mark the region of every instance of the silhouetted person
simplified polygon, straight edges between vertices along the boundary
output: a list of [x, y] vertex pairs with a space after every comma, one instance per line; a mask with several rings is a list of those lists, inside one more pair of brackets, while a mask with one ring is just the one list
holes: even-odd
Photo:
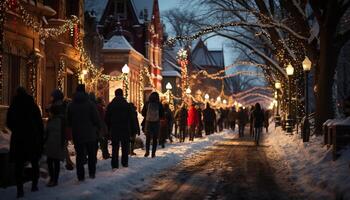
[[262, 132], [262, 129], [264, 121], [264, 112], [263, 112], [259, 103], [256, 103], [254, 109], [253, 113], [252, 115], [254, 120], [255, 138], [256, 145], [259, 145], [260, 136]]
[[111, 134], [112, 146], [112, 159], [111, 163], [112, 169], [117, 169], [119, 166], [119, 149], [121, 144], [122, 155], [121, 159], [121, 163], [123, 167], [128, 167], [128, 158], [130, 147], [130, 138], [133, 131], [134, 121], [134, 114], [131, 106], [126, 100], [123, 95], [123, 90], [118, 88], [115, 92], [115, 97], [112, 101], [107, 107], [106, 112], [106, 116], [105, 118], [107, 126]]
[[248, 117], [246, 111], [241, 107], [240, 106], [238, 113], [238, 118], [237, 116], [239, 131], [239, 137], [244, 137], [244, 132], [246, 124], [248, 120]]
[[179, 138], [180, 142], [184, 142], [187, 132], [187, 124], [188, 112], [184, 103], [181, 107], [181, 108], [178, 113], [179, 125]]
[[148, 157], [150, 152], [150, 143], [152, 139], [152, 158], [156, 156], [156, 153], [158, 141], [158, 137], [160, 129], [160, 119], [164, 117], [164, 110], [162, 105], [160, 102], [159, 94], [156, 92], [154, 92], [150, 94], [150, 95], [142, 110], [142, 115], [144, 116], [145, 120], [146, 146], [146, 150], [145, 157]]
[[24, 197], [23, 184], [23, 176], [24, 164], [28, 161], [32, 164], [32, 191], [38, 191], [39, 167], [39, 160], [41, 156], [43, 148], [43, 124], [40, 110], [33, 98], [33, 97], [28, 94], [23, 87], [19, 87], [16, 91], [16, 94], [13, 98], [7, 114], [7, 127], [12, 131], [10, 146], [10, 161], [15, 162], [15, 170], [17, 190], [17, 197]]
[[97, 108], [95, 103], [91, 102], [88, 95], [85, 91], [85, 85], [80, 84], [77, 87], [72, 103], [69, 104], [67, 114], [68, 122], [68, 126], [72, 128], [72, 133], [73, 141], [76, 153], [76, 164], [77, 176], [79, 181], [85, 181], [85, 174], [84, 165], [86, 161], [86, 155], [87, 157], [88, 166], [89, 172], [89, 177], [93, 179], [95, 178], [97, 158], [96, 156], [98, 135], [98, 131], [100, 128], [100, 120], [98, 114]]
[[203, 117], [204, 127], [206, 135], [209, 135], [214, 133], [214, 129], [215, 123], [216, 118], [214, 109], [211, 108], [209, 103], [207, 103], [206, 107], [203, 111]]
[[49, 110], [49, 119], [46, 126], [45, 137], [45, 153], [47, 157], [47, 162], [50, 179], [47, 185], [48, 187], [52, 187], [58, 185], [58, 180], [60, 169], [60, 161], [63, 161], [66, 155], [66, 133], [65, 135], [66, 127], [66, 119], [65, 115], [66, 107], [63, 101], [64, 95], [60, 90], [54, 90], [51, 95], [52, 101]]
[[132, 110], [132, 115], [133, 119], [132, 124], [132, 128], [130, 140], [130, 151], [129, 153], [132, 157], [133, 156], [137, 154], [134, 152], [135, 147], [136, 135], [140, 135], [140, 127], [138, 119], [138, 115], [136, 106], [132, 103], [130, 103]]

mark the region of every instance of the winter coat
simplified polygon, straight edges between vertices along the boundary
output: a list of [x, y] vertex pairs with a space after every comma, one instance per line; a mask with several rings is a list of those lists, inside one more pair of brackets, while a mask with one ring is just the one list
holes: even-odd
[[174, 117], [172, 111], [168, 108], [166, 109], [164, 109], [164, 116], [167, 122], [168, 127], [169, 127], [173, 124], [174, 120]]
[[140, 127], [138, 119], [138, 114], [135, 107], [134, 107], [130, 104], [132, 112], [133, 121], [132, 122], [132, 127], [131, 136], [133, 137], [137, 135], [140, 135]]
[[10, 159], [12, 162], [25, 161], [29, 161], [35, 159], [39, 159], [42, 153], [43, 147], [43, 136], [44, 132], [43, 123], [40, 110], [36, 103], [34, 101], [33, 97], [27, 94], [21, 94], [16, 96], [15, 96], [8, 110], [7, 117], [7, 127], [12, 131], [10, 146]]
[[255, 109], [252, 114], [254, 123], [254, 127], [256, 128], [260, 128], [263, 127], [264, 119], [264, 112], [261, 110], [259, 110]]
[[107, 126], [105, 122], [105, 119], [106, 111], [104, 106], [100, 104], [97, 104], [97, 110], [99, 115], [100, 123], [101, 127], [99, 133], [99, 137], [101, 137], [109, 139], [110, 137]]
[[232, 109], [232, 110], [229, 111], [228, 117], [228, 121], [233, 122], [236, 120], [237, 116], [237, 112], [236, 111]]
[[[149, 102], [146, 102], [142, 110], [142, 116], [144, 117], [145, 121], [145, 123], [147, 123], [147, 119], [146, 121], [147, 115], [149, 104]], [[161, 103], [160, 102], [156, 103], [158, 104], [159, 112], [158, 110], [159, 114], [159, 119], [163, 118], [164, 116], [164, 109]]]
[[197, 111], [194, 106], [191, 106], [188, 111], [187, 124], [189, 126], [197, 126], [198, 124], [198, 115]]
[[179, 109], [178, 110], [175, 115], [176, 120], [177, 118], [178, 126], [187, 126], [187, 124], [188, 112], [186, 108], [183, 107]]
[[96, 104], [90, 101], [87, 94], [82, 92], [77, 92], [74, 97], [73, 102], [69, 104], [67, 111], [67, 117], [68, 127], [72, 128], [72, 132], [73, 140], [74, 144], [83, 144], [89, 142], [97, 141], [98, 137], [98, 131], [101, 127], [100, 120], [97, 109]]
[[121, 139], [130, 139], [133, 129], [134, 117], [132, 113], [132, 108], [130, 104], [126, 101], [124, 97], [115, 97], [112, 101], [107, 107], [106, 112], [106, 116], [105, 120], [109, 131], [111, 135], [112, 140]]
[[212, 122], [213, 124], [216, 119], [216, 115], [214, 109], [210, 108], [207, 108], [203, 110], [203, 121], [206, 123], [210, 123]]
[[247, 113], [245, 112], [247, 111], [241, 110], [238, 112], [237, 121], [238, 119], [238, 124], [244, 125], [248, 122], [248, 118], [249, 118]]
[[65, 132], [65, 124], [63, 116], [61, 116], [57, 115], [49, 119], [46, 129], [45, 134], [45, 140], [44, 151], [47, 156], [47, 157], [62, 160], [65, 158], [65, 138], [64, 140]]

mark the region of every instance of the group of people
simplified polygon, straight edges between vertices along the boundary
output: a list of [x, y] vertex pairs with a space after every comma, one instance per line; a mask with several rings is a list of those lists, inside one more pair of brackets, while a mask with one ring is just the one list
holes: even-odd
[[[136, 155], [134, 151], [136, 135], [140, 135], [141, 130], [146, 134], [145, 152], [144, 157], [155, 157], [158, 145], [164, 147], [167, 140], [173, 143], [173, 127], [175, 131], [175, 136], [180, 142], [184, 142], [187, 136], [191, 142], [196, 137], [202, 137], [203, 130], [209, 135], [227, 128], [235, 129], [237, 120], [241, 136], [243, 136], [244, 128], [250, 114], [253, 118], [254, 124], [254, 133], [258, 141], [265, 115], [258, 103], [249, 115], [245, 109], [240, 108], [238, 112], [233, 108], [225, 108], [213, 109], [208, 102], [205, 108], [195, 104], [192, 100], [187, 104], [182, 104], [173, 112], [168, 103], [162, 103], [157, 92], [151, 93], [141, 112], [143, 119], [140, 128], [136, 106], [125, 99], [122, 89], [117, 89], [113, 100], [106, 107], [102, 98], [98, 98], [92, 93], [88, 94], [85, 90], [85, 86], [81, 84], [77, 86], [76, 92], [72, 100], [66, 100], [60, 90], [54, 90], [51, 95], [51, 105], [45, 109], [49, 119], [44, 123], [41, 110], [35, 102], [32, 96], [28, 94], [24, 88], [18, 88], [7, 113], [7, 127], [11, 130], [10, 159], [15, 165], [15, 169], [17, 189], [17, 197], [24, 197], [23, 182], [23, 172], [25, 164], [30, 162], [32, 167], [32, 191], [38, 191], [39, 167], [39, 161], [43, 153], [46, 155], [49, 175], [50, 179], [46, 186], [51, 187], [57, 186], [58, 182], [61, 161], [66, 160], [66, 168], [72, 170], [73, 166], [68, 149], [69, 141], [73, 141], [76, 158], [76, 173], [79, 181], [85, 181], [85, 175], [84, 164], [88, 165], [89, 178], [95, 179], [98, 148], [101, 149], [103, 159], [111, 159], [111, 166], [113, 170], [119, 169], [119, 151], [121, 147], [121, 166], [128, 167], [129, 156]], [[107, 146], [111, 140], [112, 152], [110, 153]]]
[[[74, 98], [70, 101], [64, 99], [63, 93], [59, 90], [54, 90], [51, 95], [51, 104], [46, 110], [48, 117], [47, 123], [44, 123], [42, 113], [39, 107], [35, 102], [33, 97], [27, 93], [23, 86], [17, 89], [7, 113], [7, 127], [11, 130], [10, 155], [10, 160], [15, 164], [15, 170], [17, 189], [17, 197], [24, 197], [23, 180], [23, 172], [26, 163], [30, 162], [32, 167], [32, 192], [38, 191], [39, 167], [39, 161], [43, 153], [47, 158], [47, 163], [50, 180], [47, 184], [48, 187], [53, 187], [57, 185], [60, 171], [60, 165], [61, 161], [66, 160], [66, 169], [73, 169], [68, 150], [68, 141], [73, 141], [76, 158], [76, 170], [78, 181], [85, 181], [85, 174], [84, 165], [88, 163], [88, 172], [91, 179], [95, 178], [98, 148], [100, 147], [104, 159], [112, 158], [111, 163], [112, 169], [115, 170], [119, 167], [119, 152], [120, 146], [122, 151], [121, 160], [121, 165], [128, 168], [128, 159], [129, 155], [135, 155], [134, 148], [136, 135], [140, 135], [140, 128], [138, 120], [138, 114], [134, 105], [128, 102], [124, 97], [122, 88], [115, 91], [115, 98], [105, 107], [103, 100], [95, 97], [93, 93], [88, 94], [85, 90], [85, 85], [78, 85]], [[145, 105], [142, 112], [144, 117], [143, 128], [146, 135], [146, 152], [145, 157], [149, 156], [150, 142], [153, 139], [152, 157], [155, 157], [158, 136], [161, 120], [166, 114], [167, 108], [160, 103], [158, 93], [155, 92], [150, 95], [149, 100]], [[108, 141], [111, 141], [112, 151], [110, 156], [108, 148]]]
[[264, 110], [262, 109], [260, 104], [256, 102], [255, 106], [252, 106], [249, 111], [246, 109], [242, 107], [240, 107], [238, 112], [237, 115], [237, 119], [239, 131], [239, 137], [244, 137], [244, 133], [246, 125], [249, 123], [249, 128], [250, 137], [254, 138], [256, 144], [259, 145], [259, 140], [264, 126], [265, 127], [267, 133], [268, 131], [270, 115], [270, 111], [268, 110]]

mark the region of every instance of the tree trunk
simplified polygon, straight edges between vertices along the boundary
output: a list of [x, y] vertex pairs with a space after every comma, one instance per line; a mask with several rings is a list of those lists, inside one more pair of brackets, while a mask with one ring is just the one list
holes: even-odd
[[332, 97], [334, 79], [335, 71], [337, 64], [339, 52], [339, 48], [335, 45], [336, 41], [334, 41], [335, 37], [333, 27], [328, 27], [326, 26], [321, 28], [320, 33], [320, 59], [318, 72], [317, 77], [316, 107], [316, 134], [319, 135], [322, 133], [322, 125], [326, 120], [334, 117], [334, 103]]

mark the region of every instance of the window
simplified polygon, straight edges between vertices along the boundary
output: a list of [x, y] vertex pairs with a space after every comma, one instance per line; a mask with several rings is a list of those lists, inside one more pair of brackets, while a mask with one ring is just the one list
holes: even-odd
[[21, 59], [20, 57], [16, 55], [11, 54], [10, 53], [8, 63], [9, 61], [9, 79], [8, 81], [9, 85], [8, 89], [10, 99], [16, 94], [16, 90], [20, 85], [20, 63]]
[[66, 1], [66, 17], [69, 18], [70, 18], [71, 15], [75, 15], [75, 16], [79, 17], [79, 0], [68, 0], [70, 1]]
[[126, 2], [123, 0], [116, 0], [115, 3], [116, 4], [115, 11], [115, 15], [119, 16], [121, 19], [125, 19], [126, 17]]

